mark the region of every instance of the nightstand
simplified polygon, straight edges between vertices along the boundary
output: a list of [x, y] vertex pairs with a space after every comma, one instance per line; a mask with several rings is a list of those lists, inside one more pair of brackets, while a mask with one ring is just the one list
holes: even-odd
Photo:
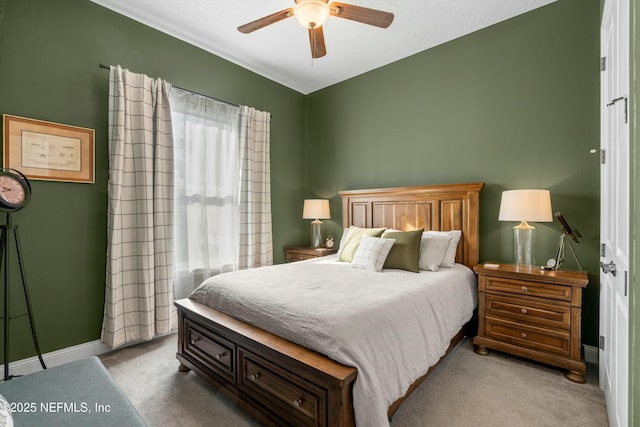
[[588, 275], [584, 272], [561, 270], [543, 271], [540, 267], [504, 264], [491, 268], [481, 264], [473, 268], [478, 276], [478, 334], [473, 341], [476, 353], [487, 356], [489, 348], [551, 365], [567, 369], [566, 378], [577, 383], [584, 383], [586, 367], [581, 350], [581, 320], [582, 290], [588, 283]]
[[309, 259], [321, 257], [337, 253], [337, 248], [320, 248], [316, 249], [305, 246], [288, 246], [284, 248], [285, 252], [285, 258], [286, 262], [294, 262]]

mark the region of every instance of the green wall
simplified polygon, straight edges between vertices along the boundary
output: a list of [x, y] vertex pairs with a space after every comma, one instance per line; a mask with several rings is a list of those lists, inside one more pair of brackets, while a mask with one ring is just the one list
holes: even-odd
[[[584, 236], [576, 251], [591, 280], [584, 293], [583, 330], [584, 344], [597, 345], [599, 284], [598, 268], [599, 222], [599, 162], [588, 150], [599, 146], [599, 0], [562, 0], [554, 3], [307, 96], [308, 136], [306, 151], [308, 194], [332, 199], [332, 220], [325, 222], [326, 232], [340, 236], [341, 208], [337, 191], [347, 189], [481, 181], [487, 184], [481, 195], [480, 229], [481, 259], [505, 262], [512, 260], [512, 224], [497, 221], [502, 190], [524, 188], [548, 188], [551, 192], [553, 210], [561, 212]], [[542, 263], [555, 255], [560, 232], [558, 223], [539, 223], [537, 227], [536, 261]]]
[[[0, 0], [0, 113], [16, 115], [91, 128], [96, 130], [96, 184], [32, 181], [33, 193], [29, 206], [14, 215], [13, 221], [19, 228], [30, 293], [42, 352], [47, 352], [99, 339], [103, 312], [105, 277], [108, 161], [107, 138], [108, 71], [99, 68], [98, 64], [119, 64], [135, 72], [163, 78], [176, 85], [231, 102], [252, 106], [272, 113], [271, 138], [273, 225], [276, 262], [283, 262], [282, 246], [306, 238], [302, 226], [291, 228], [290, 223], [300, 223], [301, 200], [304, 196], [304, 148], [300, 141], [304, 139], [304, 96], [298, 93], [199, 49], [110, 11], [87, 0]], [[34, 355], [25, 317], [12, 321], [11, 361]], [[13, 314], [21, 314], [24, 308], [16, 288], [11, 302]], [[18, 275], [13, 271], [12, 288], [16, 287]]]

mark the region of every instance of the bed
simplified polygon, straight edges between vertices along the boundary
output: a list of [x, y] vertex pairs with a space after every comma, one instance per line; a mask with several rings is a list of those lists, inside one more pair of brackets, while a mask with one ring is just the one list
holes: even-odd
[[[329, 347], [312, 349], [319, 344], [311, 338], [302, 340], [289, 337], [285, 331], [269, 326], [273, 333], [237, 318], [249, 318], [234, 312], [234, 317], [191, 299], [176, 300], [179, 318], [178, 350], [177, 355], [181, 371], [193, 370], [216, 387], [232, 395], [243, 408], [267, 425], [355, 426], [357, 413], [362, 425], [362, 385], [378, 372], [356, 369], [357, 363], [337, 363], [338, 357], [328, 357], [320, 353], [332, 355], [333, 336], [323, 336]], [[343, 202], [343, 223], [345, 227], [354, 226], [366, 228], [379, 227], [401, 230], [462, 230], [462, 235], [456, 251], [456, 262], [470, 268], [478, 263], [478, 204], [482, 183], [471, 183], [339, 192]], [[466, 334], [475, 334], [474, 323], [472, 319], [461, 328], [448, 331], [441, 358], [427, 363], [411, 383], [403, 385], [402, 392], [395, 401], [387, 401], [386, 415], [390, 418], [406, 398]], [[306, 262], [309, 270], [324, 268], [339, 269], [338, 263], [328, 257], [319, 261]], [[395, 354], [422, 359], [422, 352], [412, 347], [394, 349]], [[255, 271], [243, 273], [250, 281], [260, 280]], [[291, 273], [293, 266], [278, 266], [266, 271], [281, 270]], [[382, 274], [391, 279], [394, 270], [385, 270]], [[264, 283], [270, 284], [269, 273], [262, 276]], [[376, 353], [391, 353], [382, 345]], [[389, 422], [378, 416], [381, 426]], [[340, 331], [357, 326], [345, 325]], [[341, 270], [345, 274], [356, 274], [349, 270]], [[231, 306], [225, 302], [219, 308]]]

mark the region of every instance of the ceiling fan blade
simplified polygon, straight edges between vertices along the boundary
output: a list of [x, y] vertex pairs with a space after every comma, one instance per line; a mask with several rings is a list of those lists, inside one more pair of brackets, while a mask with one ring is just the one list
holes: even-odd
[[334, 16], [359, 22], [383, 28], [387, 28], [392, 22], [395, 16], [391, 13], [382, 11], [338, 2], [333, 2], [329, 3], [330, 15]]
[[287, 18], [293, 15], [293, 8], [288, 8], [248, 23], [240, 26], [236, 29], [241, 32], [247, 34], [259, 29]]
[[326, 50], [325, 43], [322, 26], [311, 28], [308, 29], [312, 58], [318, 58], [322, 57], [326, 55]]

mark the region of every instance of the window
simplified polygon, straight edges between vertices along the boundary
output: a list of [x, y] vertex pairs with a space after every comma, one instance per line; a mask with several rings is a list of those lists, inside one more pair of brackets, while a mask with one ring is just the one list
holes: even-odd
[[174, 146], [174, 208], [175, 298], [184, 297], [206, 277], [223, 272], [237, 269], [239, 233], [239, 196], [240, 184], [239, 161], [239, 107], [231, 105], [173, 87], [171, 91], [171, 103]]

